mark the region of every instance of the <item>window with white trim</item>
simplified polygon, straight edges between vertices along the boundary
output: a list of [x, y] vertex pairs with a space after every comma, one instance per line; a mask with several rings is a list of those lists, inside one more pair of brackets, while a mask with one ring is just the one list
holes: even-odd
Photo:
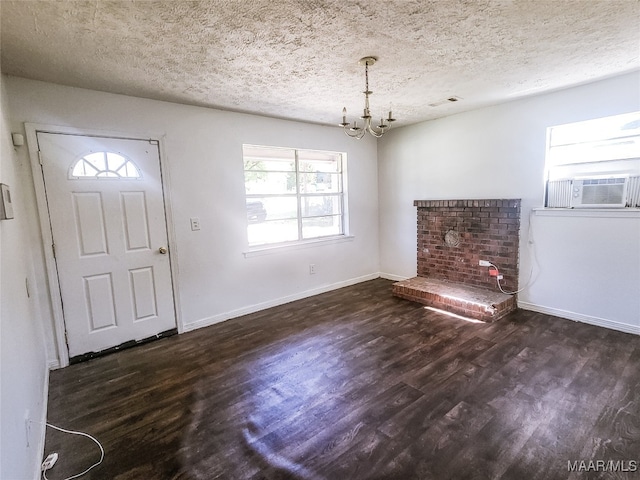
[[548, 135], [546, 159], [545, 207], [578, 208], [640, 207], [640, 112], [629, 113], [557, 126], [548, 128]]
[[302, 242], [315, 239], [345, 236], [345, 177], [345, 153], [336, 152], [249, 145], [243, 145], [243, 151], [247, 220], [247, 232], [249, 247], [255, 247]]

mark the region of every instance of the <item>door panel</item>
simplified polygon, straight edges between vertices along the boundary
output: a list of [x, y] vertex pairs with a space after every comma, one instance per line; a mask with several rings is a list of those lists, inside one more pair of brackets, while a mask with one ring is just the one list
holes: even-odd
[[85, 256], [108, 253], [106, 238], [106, 226], [104, 220], [102, 201], [102, 196], [100, 192], [73, 192], [73, 202], [75, 213], [75, 220], [80, 256]]
[[122, 192], [121, 195], [125, 226], [125, 236], [128, 250], [150, 249], [148, 225], [149, 218], [147, 214], [145, 192]]
[[102, 274], [84, 277], [84, 281], [87, 313], [90, 321], [89, 326], [89, 333], [116, 326], [115, 310], [112, 277], [110, 273]]
[[49, 210], [70, 357], [107, 349], [132, 340], [141, 340], [176, 327], [169, 258], [170, 252], [160, 254], [160, 247], [167, 248], [167, 235], [158, 148], [157, 142], [37, 132]]
[[133, 299], [135, 312], [134, 319], [137, 321], [147, 319], [157, 315], [156, 300], [156, 291], [154, 283], [153, 267], [145, 267], [140, 269], [130, 270], [130, 278], [131, 294]]

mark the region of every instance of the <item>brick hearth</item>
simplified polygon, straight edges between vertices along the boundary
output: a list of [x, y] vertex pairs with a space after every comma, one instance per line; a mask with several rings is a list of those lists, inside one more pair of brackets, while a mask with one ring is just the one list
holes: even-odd
[[517, 304], [515, 296], [501, 293], [494, 277], [489, 276], [487, 267], [479, 267], [479, 260], [487, 260], [496, 265], [504, 277], [501, 283], [504, 291], [517, 290], [520, 213], [520, 199], [490, 199], [485, 200], [415, 200], [414, 205], [418, 207], [417, 250], [417, 269], [418, 277], [394, 284], [393, 291], [394, 295], [484, 321], [493, 321], [514, 310]]
[[464, 285], [426, 277], [415, 277], [410, 279], [395, 283], [392, 287], [393, 295], [417, 302], [436, 308], [467, 317], [487, 322], [495, 321], [514, 310], [516, 306], [516, 297], [478, 287]]

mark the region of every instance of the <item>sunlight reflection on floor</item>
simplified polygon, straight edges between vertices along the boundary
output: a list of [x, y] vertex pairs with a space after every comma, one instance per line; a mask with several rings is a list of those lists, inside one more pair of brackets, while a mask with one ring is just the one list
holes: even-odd
[[487, 323], [480, 320], [478, 320], [467, 317], [450, 312], [440, 309], [433, 307], [427, 306], [423, 307], [428, 310], [443, 314], [451, 317], [466, 321], [472, 323]]

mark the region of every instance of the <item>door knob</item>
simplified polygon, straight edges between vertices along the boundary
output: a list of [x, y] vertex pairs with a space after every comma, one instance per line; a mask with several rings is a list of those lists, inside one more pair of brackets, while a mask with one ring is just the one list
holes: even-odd
[[168, 250], [167, 249], [166, 247], [160, 247], [158, 250], [159, 253], [164, 255], [165, 254], [166, 254]]

